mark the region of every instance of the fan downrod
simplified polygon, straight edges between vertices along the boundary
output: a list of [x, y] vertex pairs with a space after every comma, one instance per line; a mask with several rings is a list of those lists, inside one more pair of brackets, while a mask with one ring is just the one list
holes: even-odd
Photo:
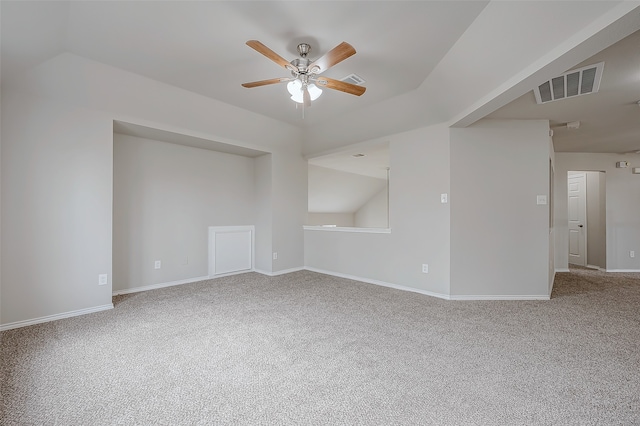
[[308, 54], [311, 50], [311, 46], [309, 44], [305, 43], [301, 43], [297, 45], [297, 50], [299, 54], [302, 58], [306, 58]]

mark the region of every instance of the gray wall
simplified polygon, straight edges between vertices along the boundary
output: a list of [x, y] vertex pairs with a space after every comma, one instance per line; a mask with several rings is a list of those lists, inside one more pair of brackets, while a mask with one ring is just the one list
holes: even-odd
[[[303, 266], [303, 226], [306, 214], [306, 162], [300, 154], [300, 129], [202, 96], [70, 54], [64, 53], [19, 76], [2, 88], [1, 207], [2, 257], [0, 266], [2, 286], [2, 325], [32, 321], [63, 314], [97, 309], [112, 304], [113, 121], [117, 120], [264, 151], [271, 153], [270, 183], [261, 205], [271, 205], [271, 218], [256, 218], [263, 229], [255, 231], [271, 243], [285, 254], [278, 264], [272, 263], [270, 254], [256, 261], [274, 271]], [[98, 286], [98, 274], [109, 274], [109, 285]], [[264, 248], [255, 254], [265, 255]]]
[[304, 236], [303, 229], [307, 216], [307, 193], [308, 189], [307, 174], [307, 162], [301, 155], [299, 151], [289, 151], [272, 156], [272, 212], [273, 216], [272, 227], [272, 250], [278, 253], [278, 259], [273, 261], [273, 272], [282, 272], [304, 268]]
[[308, 208], [310, 213], [354, 213], [370, 200], [374, 196], [386, 187], [386, 179], [382, 179], [309, 164], [308, 169], [308, 191], [309, 195]]
[[307, 216], [308, 217], [307, 222], [308, 225], [335, 225], [339, 227], [355, 227], [355, 219], [353, 213], [313, 213], [309, 212]]
[[111, 280], [108, 285], [98, 286], [98, 274], [108, 274], [111, 279], [112, 262], [112, 122], [103, 119], [102, 114], [44, 99], [35, 101], [24, 95], [10, 95], [3, 91], [2, 102], [2, 267], [2, 324], [54, 315], [85, 309], [103, 307], [111, 304]]
[[[449, 295], [449, 204], [440, 204], [440, 193], [449, 193], [449, 131], [446, 125], [439, 125], [390, 136], [390, 161], [393, 177], [390, 181], [390, 204], [391, 234], [371, 234], [305, 230], [305, 266], [333, 273], [353, 276], [411, 288], [436, 295]], [[428, 275], [421, 272], [422, 263], [428, 263], [430, 268]]]
[[[443, 297], [462, 298], [547, 298], [550, 292], [549, 205], [537, 205], [537, 195], [549, 195], [550, 183], [549, 161], [551, 156], [547, 121], [484, 120], [466, 129], [450, 129], [444, 125], [429, 127], [389, 137], [391, 166], [394, 171], [390, 184], [391, 234], [360, 234], [309, 230], [305, 232], [305, 264], [314, 269], [388, 283]], [[449, 193], [449, 203], [440, 203], [440, 195]], [[429, 264], [429, 274], [420, 272], [423, 263]]]
[[254, 266], [256, 270], [266, 273], [272, 273], [272, 225], [273, 221], [272, 206], [272, 155], [268, 154], [255, 158], [255, 184], [256, 196], [255, 201], [256, 205], [255, 210], [256, 223], [255, 234], [255, 247], [256, 257]]
[[[567, 200], [567, 172], [573, 170], [596, 171], [602, 171], [606, 173], [606, 269], [612, 271], [621, 270], [640, 271], [640, 214], [640, 175], [632, 175], [631, 168], [640, 166], [640, 155], [634, 154], [622, 155], [618, 154], [556, 153], [555, 193], [556, 265], [557, 270], [566, 270], [568, 266], [568, 223]], [[620, 169], [615, 167], [616, 162], [624, 160], [632, 163], [630, 168]], [[630, 258], [629, 253], [633, 249], [636, 253], [636, 258]]]
[[388, 228], [388, 191], [386, 187], [370, 198], [360, 209], [355, 212], [355, 227], [372, 228]]
[[587, 265], [594, 266], [604, 269], [606, 268], [606, 201], [605, 197], [606, 191], [606, 174], [603, 172], [597, 172], [591, 171], [586, 173], [586, 199], [587, 231]]
[[548, 205], [537, 205], [537, 195], [549, 195], [549, 154], [548, 121], [483, 120], [465, 129], [451, 128], [451, 296], [525, 296], [544, 297], [549, 295], [549, 214]]
[[[183, 280], [208, 275], [208, 226], [255, 225], [254, 159], [250, 158], [118, 134], [114, 134], [113, 261], [113, 291], [128, 290], [149, 285]], [[154, 260], [162, 260], [162, 269], [154, 269]]]

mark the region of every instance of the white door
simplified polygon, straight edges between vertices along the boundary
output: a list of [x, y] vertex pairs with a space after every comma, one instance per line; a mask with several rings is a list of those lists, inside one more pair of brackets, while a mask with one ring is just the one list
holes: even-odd
[[569, 263], [575, 265], [586, 266], [586, 173], [580, 173], [578, 174], [572, 174], [568, 176], [568, 212], [569, 244]]

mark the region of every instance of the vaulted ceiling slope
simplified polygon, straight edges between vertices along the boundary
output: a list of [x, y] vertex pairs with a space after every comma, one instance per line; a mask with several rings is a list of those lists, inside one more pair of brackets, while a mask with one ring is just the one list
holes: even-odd
[[[467, 125], [526, 93], [540, 81], [562, 72], [640, 28], [637, 1], [506, 2], [502, 1], [387, 1], [373, 2], [349, 1], [335, 2], [315, 1], [107, 2], [47, 2], [1, 1], [2, 88], [27, 70], [66, 52], [113, 66], [305, 129], [305, 150], [307, 154], [440, 122]], [[287, 76], [286, 71], [245, 45], [246, 40], [257, 39], [288, 60], [297, 58], [296, 45], [305, 41], [313, 47], [309, 57], [317, 58], [344, 40], [352, 44], [358, 53], [327, 71], [326, 76], [339, 80], [354, 72], [365, 80], [366, 92], [361, 98], [329, 89], [303, 114], [289, 98], [283, 84], [247, 89], [240, 86], [243, 82]]]

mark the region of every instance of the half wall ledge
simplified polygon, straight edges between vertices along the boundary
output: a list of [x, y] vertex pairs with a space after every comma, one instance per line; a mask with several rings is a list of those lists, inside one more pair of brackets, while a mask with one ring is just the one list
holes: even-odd
[[348, 227], [326, 226], [318, 226], [304, 225], [303, 228], [304, 230], [317, 231], [340, 232], [365, 233], [378, 233], [391, 234], [391, 228], [366, 228]]

